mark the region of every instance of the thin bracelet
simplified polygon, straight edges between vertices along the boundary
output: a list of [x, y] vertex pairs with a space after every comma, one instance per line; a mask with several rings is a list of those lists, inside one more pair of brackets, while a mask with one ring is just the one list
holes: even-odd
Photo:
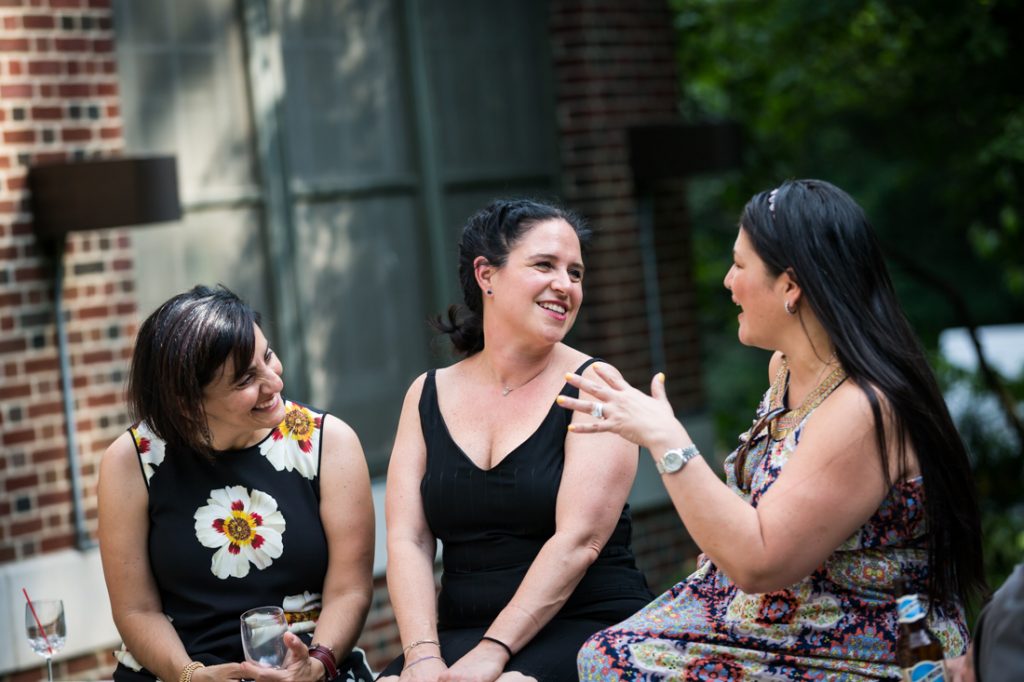
[[179, 682], [191, 682], [192, 676], [197, 669], [205, 667], [205, 664], [198, 661], [191, 661], [183, 668], [179, 676]]
[[410, 650], [414, 648], [423, 644], [434, 644], [440, 648], [440, 642], [434, 639], [428, 638], [415, 641], [403, 649], [403, 656], [406, 656]]
[[513, 653], [511, 649], [507, 644], [500, 640], [489, 636], [485, 635], [481, 637], [481, 641], [485, 640], [497, 644], [503, 648], [508, 654], [509, 658], [513, 658]]
[[433, 659], [440, 660], [444, 663], [444, 659], [439, 656], [429, 655], [424, 657], [419, 658], [410, 663], [403, 668], [403, 671], [408, 669], [416, 665], [425, 661]]

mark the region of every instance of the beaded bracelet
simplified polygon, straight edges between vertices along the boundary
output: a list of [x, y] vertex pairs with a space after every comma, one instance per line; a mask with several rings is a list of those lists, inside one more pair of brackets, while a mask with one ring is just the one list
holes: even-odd
[[308, 649], [308, 653], [311, 658], [318, 660], [322, 663], [325, 669], [325, 682], [329, 682], [338, 676], [338, 671], [337, 666], [333, 652], [329, 647], [314, 642]]
[[190, 661], [182, 670], [179, 676], [179, 682], [190, 682], [195, 671], [206, 666], [204, 664], [198, 661]]
[[485, 635], [481, 637], [481, 641], [489, 641], [499, 645], [505, 650], [510, 658], [512, 658], [513, 654], [512, 650], [507, 644], [500, 640], [489, 636]]
[[423, 644], [434, 644], [440, 648], [440, 642], [434, 639], [425, 638], [427, 639], [423, 639], [415, 641], [410, 644], [403, 649], [403, 656], [406, 656], [410, 650], [414, 648]]

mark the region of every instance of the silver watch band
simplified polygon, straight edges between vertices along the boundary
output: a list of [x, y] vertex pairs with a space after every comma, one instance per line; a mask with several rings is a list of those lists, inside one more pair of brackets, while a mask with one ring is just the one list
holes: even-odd
[[694, 443], [684, 448], [677, 448], [671, 449], [665, 452], [661, 459], [656, 461], [656, 467], [659, 474], [670, 474], [680, 471], [690, 460], [700, 455], [699, 451]]

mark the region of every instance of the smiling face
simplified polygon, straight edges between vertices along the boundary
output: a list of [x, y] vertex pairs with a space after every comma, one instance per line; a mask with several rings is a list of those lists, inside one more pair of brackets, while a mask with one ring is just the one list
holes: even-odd
[[230, 357], [203, 391], [203, 405], [215, 449], [220, 450], [241, 448], [252, 444], [263, 437], [263, 430], [272, 428], [281, 422], [285, 415], [284, 402], [280, 394], [283, 387], [281, 363], [270, 347], [259, 326], [254, 325], [255, 351], [249, 366], [236, 381], [234, 362]]
[[784, 307], [785, 300], [783, 288], [782, 276], [772, 276], [768, 271], [764, 262], [755, 251], [746, 231], [741, 227], [733, 249], [733, 263], [724, 279], [724, 286], [732, 293], [732, 299], [742, 310], [738, 317], [739, 323], [739, 340], [745, 345], [773, 350], [778, 347], [773, 341], [774, 333], [785, 323], [788, 316]]
[[[488, 280], [484, 287], [494, 292], [484, 298], [490, 299], [485, 317], [492, 323], [508, 322], [511, 328], [524, 328], [537, 334], [547, 342], [554, 343], [561, 341], [573, 325], [583, 298], [582, 285], [584, 269], [579, 238], [571, 226], [563, 219], [553, 219], [538, 223], [527, 231], [509, 252], [506, 263], [501, 267], [483, 273]], [[483, 272], [489, 268], [484, 260]]]

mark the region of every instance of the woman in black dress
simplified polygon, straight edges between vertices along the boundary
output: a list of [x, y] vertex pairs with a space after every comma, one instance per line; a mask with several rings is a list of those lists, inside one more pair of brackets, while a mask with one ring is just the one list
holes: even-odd
[[[559, 410], [553, 402], [558, 394], [579, 395], [563, 378], [568, 371], [589, 375], [591, 358], [561, 342], [575, 320], [582, 300], [583, 248], [591, 233], [574, 214], [533, 201], [498, 201], [472, 217], [461, 233], [459, 271], [466, 308], [453, 306], [438, 325], [465, 359], [417, 378], [407, 393], [392, 455], [387, 484], [388, 583], [405, 653], [383, 672], [391, 680], [576, 680], [575, 654], [589, 635], [643, 607], [652, 597], [629, 549], [631, 528], [626, 499], [636, 471], [637, 449], [615, 435], [584, 440], [566, 432], [569, 422], [593, 419]], [[437, 539], [443, 542], [441, 592], [435, 601], [434, 566]]]

